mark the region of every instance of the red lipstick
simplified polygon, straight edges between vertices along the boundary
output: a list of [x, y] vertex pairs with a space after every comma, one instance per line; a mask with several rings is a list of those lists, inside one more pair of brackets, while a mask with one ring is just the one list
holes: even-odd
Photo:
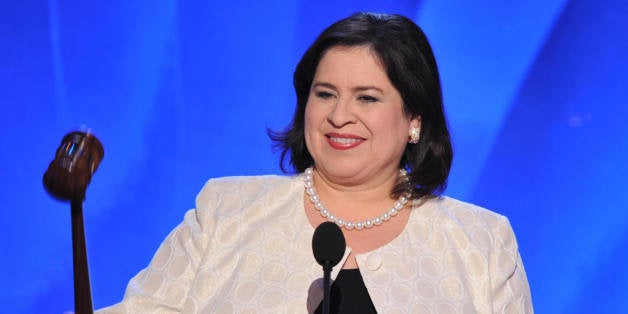
[[332, 148], [340, 150], [347, 150], [358, 146], [363, 143], [365, 139], [361, 137], [354, 135], [350, 134], [330, 133], [326, 133], [326, 137], [329, 144]]

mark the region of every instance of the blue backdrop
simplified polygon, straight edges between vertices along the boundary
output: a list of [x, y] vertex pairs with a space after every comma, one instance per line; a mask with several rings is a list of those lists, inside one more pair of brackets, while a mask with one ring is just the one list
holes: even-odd
[[6, 313], [60, 313], [73, 308], [71, 235], [69, 205], [52, 200], [42, 189], [41, 179], [64, 133], [87, 125], [105, 144], [106, 155], [90, 186], [85, 204], [85, 220], [94, 304], [98, 308], [121, 300], [127, 281], [148, 263], [160, 242], [193, 205], [195, 195], [206, 180], [215, 176], [278, 173], [278, 154], [273, 154], [265, 128], [281, 129], [289, 122], [295, 101], [291, 84], [292, 70], [309, 43], [326, 25], [355, 11], [382, 11], [406, 14], [423, 27], [431, 40], [441, 69], [446, 107], [455, 145], [455, 158], [447, 194], [508, 215], [516, 233], [530, 282], [535, 310], [539, 313], [625, 313], [628, 296], [628, 210], [625, 204], [628, 151], [628, 128], [623, 120], [628, 116], [628, 62], [628, 7], [623, 0], [441, 1], [390, 1], [386, 4], [366, 4], [362, 1], [296, 1], [268, 0], [220, 2], [195, 0], [130, 1], [114, 0], [3, 0], [0, 4], [0, 203], [2, 214], [0, 225], [3, 252], [0, 303]]

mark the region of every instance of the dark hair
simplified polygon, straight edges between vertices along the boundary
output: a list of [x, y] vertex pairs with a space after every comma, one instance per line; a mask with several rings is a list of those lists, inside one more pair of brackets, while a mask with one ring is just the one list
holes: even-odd
[[[291, 123], [284, 132], [268, 132], [277, 150], [281, 150], [280, 168], [287, 174], [285, 165], [286, 157], [290, 154], [290, 169], [300, 172], [313, 165], [314, 161], [306, 146], [304, 137], [305, 109], [314, 75], [321, 59], [330, 48], [338, 46], [366, 46], [378, 56], [387, 73], [388, 78], [402, 96], [404, 113], [413, 118], [421, 116], [421, 135], [419, 143], [407, 145], [399, 166], [408, 169], [413, 198], [439, 195], [445, 188], [453, 156], [449, 133], [444, 113], [440, 80], [435, 59], [427, 38], [421, 29], [412, 20], [400, 15], [365, 13], [356, 13], [333, 24], [322, 32], [305, 53], [295, 69], [293, 80], [297, 101], [297, 106]], [[407, 183], [399, 182], [390, 194], [397, 196], [408, 189]]]

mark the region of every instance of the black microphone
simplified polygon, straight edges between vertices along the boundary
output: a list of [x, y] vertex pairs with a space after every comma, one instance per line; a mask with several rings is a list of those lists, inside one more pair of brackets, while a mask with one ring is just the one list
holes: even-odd
[[323, 267], [324, 275], [324, 283], [323, 314], [329, 314], [330, 294], [330, 275], [332, 268], [338, 264], [342, 258], [346, 249], [346, 244], [344, 236], [340, 228], [335, 223], [327, 221], [319, 225], [315, 230], [312, 240], [312, 247], [314, 256], [317, 262]]

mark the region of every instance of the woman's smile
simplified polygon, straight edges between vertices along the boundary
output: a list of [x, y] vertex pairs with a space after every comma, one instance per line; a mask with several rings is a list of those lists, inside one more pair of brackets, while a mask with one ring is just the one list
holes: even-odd
[[332, 148], [340, 150], [347, 150], [358, 146], [363, 143], [364, 143], [365, 139], [356, 135], [348, 134], [332, 133], [328, 133], [324, 136], [326, 136], [329, 144]]

